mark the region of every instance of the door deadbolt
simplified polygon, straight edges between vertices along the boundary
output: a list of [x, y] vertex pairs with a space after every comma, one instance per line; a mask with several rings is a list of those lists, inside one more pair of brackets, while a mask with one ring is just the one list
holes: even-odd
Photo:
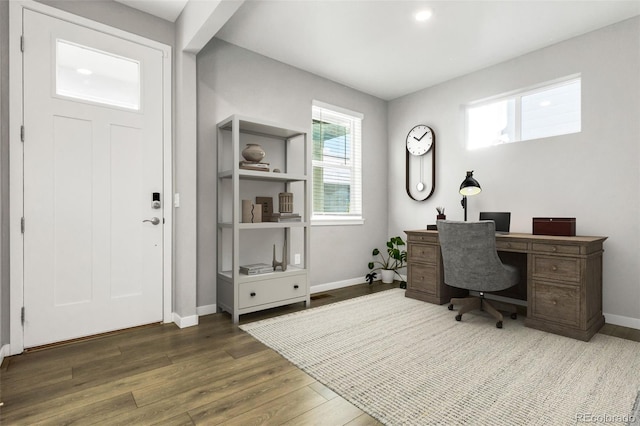
[[158, 225], [160, 223], [160, 219], [157, 217], [153, 217], [152, 219], [147, 219], [142, 221], [145, 222], [149, 222], [153, 225]]
[[151, 205], [153, 209], [161, 209], [160, 194], [159, 192], [153, 192], [152, 195], [152, 205]]

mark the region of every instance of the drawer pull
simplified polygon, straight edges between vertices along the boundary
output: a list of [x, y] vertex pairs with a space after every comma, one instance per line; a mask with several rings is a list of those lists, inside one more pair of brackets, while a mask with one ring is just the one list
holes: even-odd
[[294, 289], [298, 289], [299, 287], [298, 283], [297, 285], [296, 283], [294, 286]]
[[256, 295], [256, 293], [255, 292], [251, 292], [250, 295], [251, 297], [255, 297]]
[[555, 300], [553, 300], [552, 303], [553, 305], [557, 305], [557, 301]]
[[556, 252], [557, 251], [557, 247], [556, 246], [552, 246], [551, 250], [552, 252]]
[[509, 248], [513, 247], [512, 246], [510, 242], [509, 242], [505, 245]]
[[550, 268], [554, 271], [557, 271], [558, 269], [556, 265], [554, 265]]

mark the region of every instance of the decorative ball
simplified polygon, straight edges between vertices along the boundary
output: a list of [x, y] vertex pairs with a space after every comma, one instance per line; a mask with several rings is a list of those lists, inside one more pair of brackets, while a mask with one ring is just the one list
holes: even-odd
[[246, 161], [255, 162], [260, 162], [264, 158], [266, 154], [262, 147], [258, 144], [247, 144], [247, 145], [242, 152], [242, 156], [244, 157]]

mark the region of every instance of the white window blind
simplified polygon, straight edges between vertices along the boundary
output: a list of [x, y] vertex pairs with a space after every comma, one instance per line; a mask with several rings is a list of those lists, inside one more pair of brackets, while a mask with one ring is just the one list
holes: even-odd
[[313, 171], [313, 221], [342, 220], [362, 220], [362, 184], [361, 161], [361, 130], [362, 114], [345, 110], [341, 108], [314, 101], [312, 108], [313, 142], [312, 167]]
[[474, 102], [466, 106], [467, 149], [474, 149], [501, 144], [581, 132], [581, 78], [573, 76], [555, 82], [543, 84], [535, 88], [493, 98], [489, 100]]

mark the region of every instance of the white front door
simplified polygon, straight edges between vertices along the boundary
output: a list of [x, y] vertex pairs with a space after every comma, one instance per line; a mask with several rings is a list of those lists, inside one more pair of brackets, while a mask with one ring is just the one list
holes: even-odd
[[[163, 321], [163, 211], [166, 205], [163, 187], [163, 51], [148, 47], [24, 8], [23, 21], [24, 143], [24, 348], [32, 347], [139, 325]], [[160, 201], [158, 208], [154, 208], [154, 198]], [[159, 223], [149, 222], [158, 217]]]

